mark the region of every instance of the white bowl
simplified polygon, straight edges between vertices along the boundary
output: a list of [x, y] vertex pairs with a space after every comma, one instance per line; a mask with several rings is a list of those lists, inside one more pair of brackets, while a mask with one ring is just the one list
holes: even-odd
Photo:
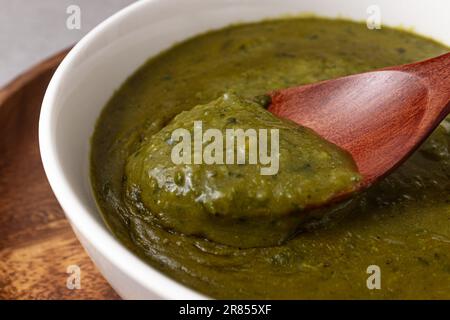
[[[206, 297], [176, 282], [143, 262], [117, 241], [103, 223], [92, 194], [89, 179], [89, 158], [90, 140], [97, 117], [108, 99], [127, 77], [150, 57], [178, 42], [196, 34], [237, 22], [252, 21], [289, 14], [310, 13], [333, 17], [341, 16], [364, 21], [370, 13], [366, 11], [374, 1], [370, 0], [316, 0], [312, 1], [290, 0], [149, 0], [138, 2], [124, 9], [99, 25], [78, 43], [63, 61], [50, 82], [43, 103], [40, 121], [39, 134], [41, 154], [47, 176], [55, 194], [80, 241], [104, 276], [121, 297], [129, 299], [150, 299], [159, 298], [182, 299], [200, 299]], [[416, 32], [427, 35], [450, 45], [450, 0], [377, 0], [383, 24], [396, 26], [413, 27]]]

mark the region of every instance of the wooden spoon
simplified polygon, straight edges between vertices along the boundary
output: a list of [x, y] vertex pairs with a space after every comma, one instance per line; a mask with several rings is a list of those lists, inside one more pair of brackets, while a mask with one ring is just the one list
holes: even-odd
[[290, 120], [312, 129], [323, 137], [350, 153], [353, 157], [363, 178], [359, 189], [364, 189], [389, 173], [409, 157], [432, 132], [450, 111], [450, 53], [437, 57], [424, 61], [340, 78], [302, 86], [275, 91], [270, 94], [272, 101], [268, 110], [276, 115]]

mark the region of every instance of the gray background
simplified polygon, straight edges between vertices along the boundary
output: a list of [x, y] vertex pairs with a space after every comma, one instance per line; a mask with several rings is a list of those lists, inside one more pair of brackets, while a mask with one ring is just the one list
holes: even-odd
[[[90, 30], [106, 18], [136, 0], [0, 0], [0, 88], [22, 72], [43, 59], [75, 43]], [[69, 5], [78, 5], [81, 10], [81, 30], [69, 30], [66, 26], [66, 21], [69, 16], [66, 12]]]

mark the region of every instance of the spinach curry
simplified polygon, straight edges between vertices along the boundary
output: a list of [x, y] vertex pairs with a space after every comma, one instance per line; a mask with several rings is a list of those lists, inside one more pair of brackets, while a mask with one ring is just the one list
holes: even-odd
[[[124, 83], [111, 99], [100, 116], [92, 141], [91, 170], [93, 189], [105, 220], [112, 231], [125, 245], [150, 264], [182, 283], [212, 297], [227, 298], [450, 298], [450, 118], [446, 119], [414, 155], [393, 173], [366, 191], [344, 202], [319, 210], [304, 210], [336, 194], [354, 190], [359, 178], [355, 165], [346, 152], [327, 142], [308, 129], [277, 118], [265, 110], [263, 95], [273, 90], [424, 59], [444, 53], [449, 49], [428, 39], [395, 29], [368, 30], [365, 25], [348, 21], [313, 18], [291, 18], [233, 26], [201, 35], [181, 43], [151, 59]], [[259, 165], [197, 164], [174, 165], [170, 157], [172, 144], [170, 133], [180, 126], [189, 130], [197, 119], [209, 128], [276, 128], [280, 130], [279, 172], [271, 176], [259, 175]], [[381, 290], [368, 290], [366, 282], [370, 265], [381, 267]]]
[[[280, 244], [295, 233], [302, 226], [315, 222], [326, 214], [327, 210], [304, 210], [322, 204], [337, 194], [347, 194], [353, 192], [359, 179], [356, 166], [350, 156], [308, 129], [286, 120], [279, 119], [256, 103], [227, 93], [222, 97], [205, 105], [200, 105], [179, 114], [158, 133], [143, 138], [136, 152], [128, 158], [125, 167], [124, 202], [128, 210], [145, 221], [149, 219], [169, 229], [179, 231], [184, 234], [207, 238], [218, 243], [244, 248], [268, 246]], [[184, 141], [178, 142], [173, 135], [179, 128], [183, 128], [190, 144], [192, 136], [214, 133], [207, 130], [219, 130], [233, 137], [226, 142], [218, 134], [212, 139], [221, 141], [219, 145], [205, 141], [204, 152], [196, 151], [203, 156], [212, 148], [219, 158], [212, 158], [206, 162], [198, 157], [193, 161], [196, 155], [193, 148], [187, 145], [182, 149]], [[266, 143], [265, 149], [275, 149], [268, 153], [277, 157], [275, 165], [270, 167], [257, 161], [258, 145]], [[172, 151], [186, 153], [187, 157], [179, 161], [172, 157]], [[247, 136], [242, 135], [240, 146], [236, 137], [238, 129], [247, 132]], [[260, 130], [266, 130], [263, 140], [258, 141]], [[241, 162], [237, 161], [237, 150], [242, 151]], [[233, 157], [224, 163], [224, 155]], [[272, 129], [277, 129], [274, 136]], [[272, 134], [267, 136], [268, 129]], [[249, 163], [252, 154], [254, 159]]]

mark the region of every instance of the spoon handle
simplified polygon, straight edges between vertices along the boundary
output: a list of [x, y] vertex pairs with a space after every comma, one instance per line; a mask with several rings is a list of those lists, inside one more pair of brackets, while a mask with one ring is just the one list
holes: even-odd
[[426, 111], [424, 115], [423, 122], [424, 126], [428, 128], [428, 131], [437, 126], [450, 112], [450, 53], [447, 53], [427, 60], [399, 66], [385, 68], [384, 70], [400, 71], [414, 76], [427, 90], [425, 98], [428, 99]]
[[393, 68], [390, 70], [396, 70], [410, 73], [418, 77], [426, 85], [429, 90], [430, 99], [434, 100], [431, 104], [437, 108], [441, 108], [444, 113], [448, 114], [450, 106], [450, 53], [447, 53], [440, 56], [420, 62]]

